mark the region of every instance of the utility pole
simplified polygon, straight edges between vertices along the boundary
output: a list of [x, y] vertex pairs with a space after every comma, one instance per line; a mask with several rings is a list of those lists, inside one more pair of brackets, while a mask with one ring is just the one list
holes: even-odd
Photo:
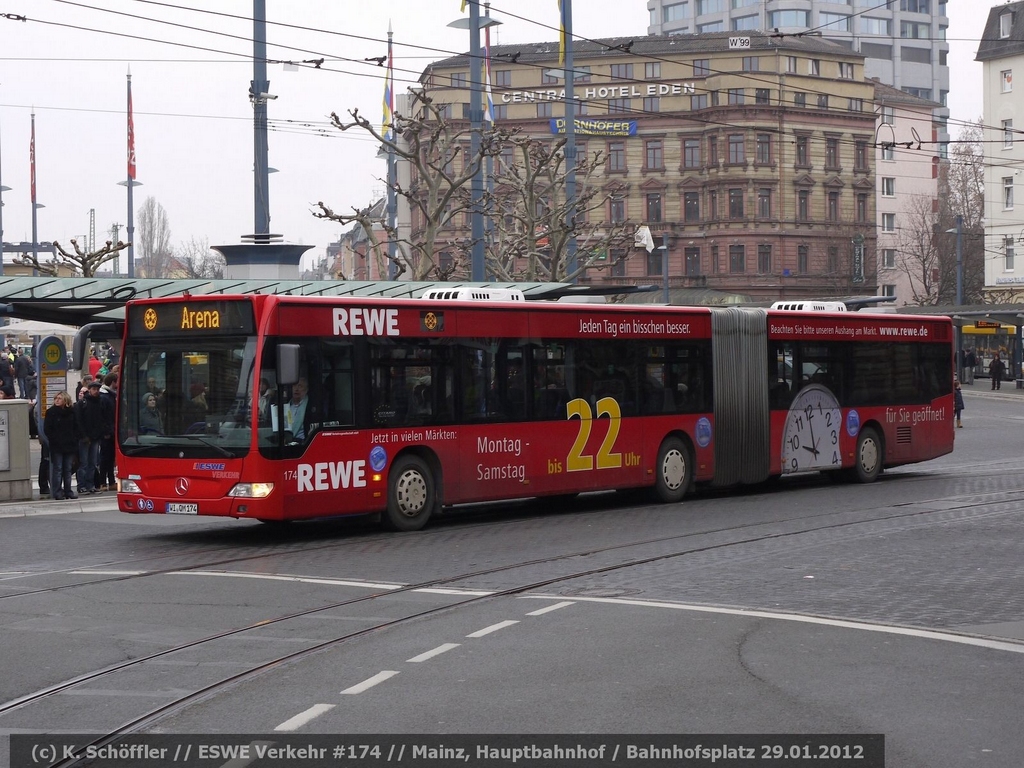
[[[480, 35], [480, 11], [479, 0], [469, 0], [470, 40], [470, 93], [471, 157], [478, 158], [481, 146], [482, 114], [481, 102], [482, 70]], [[482, 162], [471, 180], [471, 234], [472, 240], [471, 279], [476, 282], [482, 282], [486, 279], [483, 216], [482, 208], [483, 194]]]

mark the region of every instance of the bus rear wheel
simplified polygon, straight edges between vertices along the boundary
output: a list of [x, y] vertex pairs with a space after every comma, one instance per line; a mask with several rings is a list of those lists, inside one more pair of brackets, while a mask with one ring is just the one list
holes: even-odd
[[668, 503], [676, 503], [682, 500], [691, 483], [692, 473], [690, 454], [684, 442], [678, 438], [671, 437], [665, 440], [659, 450], [656, 467], [655, 494], [660, 501]]
[[381, 520], [389, 529], [400, 531], [416, 531], [424, 527], [428, 521], [436, 503], [436, 494], [434, 477], [426, 462], [416, 456], [406, 456], [396, 461], [389, 474], [389, 487], [387, 509]]
[[884, 451], [880, 437], [877, 431], [871, 427], [867, 427], [860, 432], [857, 443], [853, 473], [857, 481], [863, 483], [874, 482], [882, 471], [884, 455]]

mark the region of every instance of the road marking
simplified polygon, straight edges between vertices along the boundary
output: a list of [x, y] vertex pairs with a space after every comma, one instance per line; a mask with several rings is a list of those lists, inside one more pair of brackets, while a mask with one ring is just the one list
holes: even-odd
[[506, 620], [474, 632], [466, 636], [468, 638], [479, 638], [502, 629], [520, 623], [516, 620]]
[[134, 576], [146, 574], [149, 571], [141, 570], [77, 570], [68, 572], [69, 575], [92, 575], [115, 576]]
[[495, 591], [487, 591], [465, 590], [446, 588], [420, 588], [412, 591], [422, 593], [448, 595], [484, 596], [495, 594]]
[[405, 585], [397, 584], [377, 583], [369, 582], [294, 576], [260, 574], [254, 573], [219, 571], [173, 571], [168, 575], [213, 576], [252, 579], [258, 579], [339, 586], [345, 586], [392, 590], [402, 589]]
[[573, 602], [569, 601], [563, 601], [528, 613], [525, 615], [532, 616], [539, 616], [559, 609], [573, 605]]
[[316, 704], [308, 709], [283, 722], [274, 729], [276, 731], [294, 731], [333, 708], [336, 706], [332, 704]]
[[[720, 614], [742, 617], [788, 621], [851, 629], [940, 641], [1024, 654], [1024, 644], [938, 631], [837, 619], [831, 619], [807, 615], [724, 608], [711, 606], [639, 600], [619, 598], [577, 597], [575, 601], [635, 606]], [[530, 595], [525, 598], [550, 599], [557, 597], [553, 595]]]
[[410, 663], [417, 663], [425, 661], [460, 646], [460, 644], [454, 643], [445, 643], [429, 651], [423, 653], [407, 660]]
[[399, 674], [399, 671], [383, 671], [356, 685], [341, 691], [340, 694], [359, 694]]

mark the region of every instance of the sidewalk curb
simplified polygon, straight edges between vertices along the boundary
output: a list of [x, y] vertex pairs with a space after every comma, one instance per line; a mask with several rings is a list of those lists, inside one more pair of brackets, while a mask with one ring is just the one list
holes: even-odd
[[85, 499], [69, 500], [54, 500], [48, 497], [37, 497], [32, 500], [23, 500], [0, 503], [0, 518], [4, 518], [63, 515], [105, 510], [118, 511], [116, 496], [111, 495], [104, 497], [96, 496]]

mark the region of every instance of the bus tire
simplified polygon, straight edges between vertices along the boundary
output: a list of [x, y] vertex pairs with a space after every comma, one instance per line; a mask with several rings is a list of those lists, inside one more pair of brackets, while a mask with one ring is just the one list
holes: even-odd
[[662, 444], [658, 453], [654, 491], [657, 499], [666, 503], [678, 503], [683, 499], [691, 483], [692, 477], [692, 464], [689, 451], [681, 439], [674, 437], [669, 437]]
[[390, 470], [387, 508], [381, 520], [388, 529], [408, 532], [422, 529], [427, 523], [436, 504], [435, 479], [427, 463], [416, 455], [407, 455], [397, 460]]
[[858, 436], [853, 474], [857, 481], [863, 483], [870, 483], [875, 481], [881, 473], [884, 461], [884, 449], [878, 431], [872, 427], [865, 427]]

